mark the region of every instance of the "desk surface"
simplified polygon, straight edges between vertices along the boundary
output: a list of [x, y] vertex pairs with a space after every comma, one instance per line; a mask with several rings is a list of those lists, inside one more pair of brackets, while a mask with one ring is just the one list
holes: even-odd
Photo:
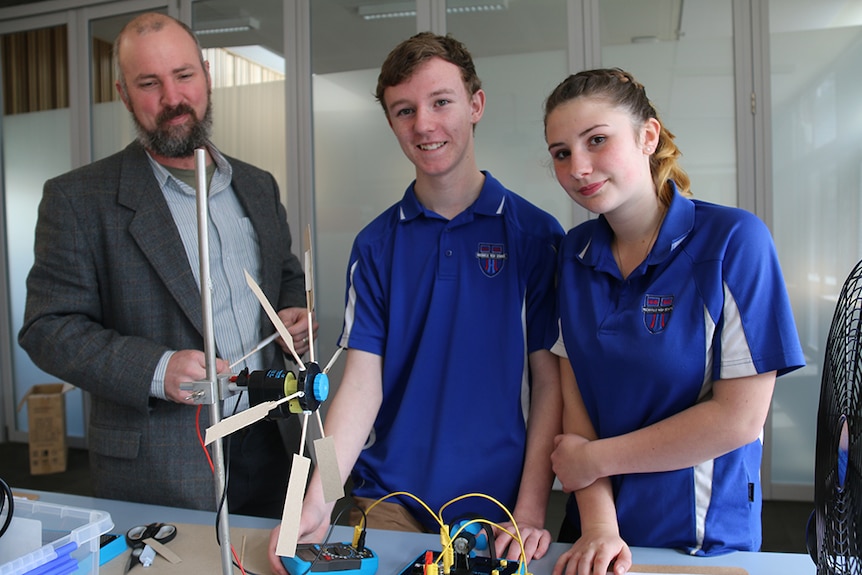
[[[815, 575], [816, 567], [807, 555], [782, 553], [753, 553], [737, 552], [717, 557], [703, 558], [691, 557], [673, 550], [645, 548], [632, 548], [634, 563], [640, 565], [662, 565], [704, 567], [742, 567], [751, 575]], [[20, 493], [33, 493], [39, 496], [40, 500], [75, 507], [103, 510], [110, 513], [115, 526], [113, 532], [122, 532], [137, 524], [161, 521], [214, 526], [216, 513], [167, 507], [38, 491], [20, 490]], [[411, 561], [427, 548], [439, 549], [439, 538], [433, 535], [426, 535], [385, 531], [369, 530], [366, 544], [379, 555], [378, 575], [396, 575]], [[529, 571], [537, 575], [550, 574], [557, 557], [570, 546], [564, 544], [554, 543], [545, 558], [529, 562]], [[277, 524], [277, 520], [231, 515], [229, 521], [231, 528], [270, 529]], [[334, 540], [351, 540], [352, 528], [336, 527]]]

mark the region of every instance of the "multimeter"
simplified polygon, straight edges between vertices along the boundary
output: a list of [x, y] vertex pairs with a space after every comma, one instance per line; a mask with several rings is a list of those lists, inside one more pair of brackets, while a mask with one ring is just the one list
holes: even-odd
[[377, 572], [378, 562], [377, 554], [365, 546], [361, 551], [349, 543], [334, 543], [325, 545], [315, 544], [298, 544], [294, 557], [281, 557], [282, 563], [290, 575], [303, 575], [307, 573], [337, 572], [343, 574], [347, 573], [359, 575], [373, 575]]

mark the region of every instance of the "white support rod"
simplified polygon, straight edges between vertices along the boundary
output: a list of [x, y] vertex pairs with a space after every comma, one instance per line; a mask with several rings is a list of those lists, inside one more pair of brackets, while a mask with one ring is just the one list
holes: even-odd
[[[195, 150], [196, 192], [198, 225], [200, 285], [206, 372], [206, 378], [210, 385], [213, 402], [209, 405], [210, 425], [215, 425], [220, 421], [222, 405], [217, 379], [217, 375], [214, 334], [208, 236], [208, 183], [206, 177], [206, 150], [199, 148]], [[215, 489], [215, 499], [218, 510], [218, 533], [221, 550], [223, 575], [233, 575], [228, 512], [228, 503], [225, 495], [226, 481], [226, 473], [224, 461], [222, 440], [218, 439], [212, 443], [211, 451]]]

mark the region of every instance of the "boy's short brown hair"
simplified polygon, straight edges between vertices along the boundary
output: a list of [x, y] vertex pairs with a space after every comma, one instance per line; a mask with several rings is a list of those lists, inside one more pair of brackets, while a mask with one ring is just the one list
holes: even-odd
[[481, 89], [481, 81], [477, 75], [471, 55], [464, 44], [449, 35], [443, 36], [428, 32], [421, 32], [402, 42], [391, 51], [382, 65], [378, 80], [375, 97], [387, 113], [384, 94], [386, 88], [398, 85], [409, 79], [419, 66], [434, 57], [440, 58], [458, 67], [461, 71], [462, 78], [469, 94], [474, 94]]

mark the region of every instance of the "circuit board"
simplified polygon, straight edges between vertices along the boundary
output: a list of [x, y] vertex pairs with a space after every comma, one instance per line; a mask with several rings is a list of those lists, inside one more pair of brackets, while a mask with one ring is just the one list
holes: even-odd
[[[514, 575], [519, 573], [519, 565], [518, 561], [493, 560], [487, 557], [478, 556], [465, 559], [466, 565], [456, 565], [451, 568], [450, 575], [491, 575], [491, 573], [496, 573], [500, 575]], [[403, 569], [398, 575], [424, 575], [424, 569], [425, 559], [427, 551], [425, 551]], [[435, 558], [440, 555], [440, 551], [429, 550]]]

